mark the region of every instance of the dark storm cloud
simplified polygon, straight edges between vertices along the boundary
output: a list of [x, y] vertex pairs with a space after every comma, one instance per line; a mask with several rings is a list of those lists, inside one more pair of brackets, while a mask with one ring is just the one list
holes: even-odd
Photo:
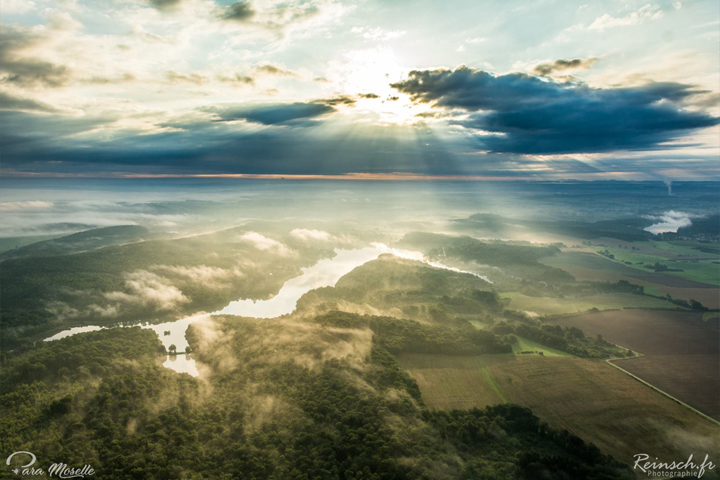
[[277, 104], [250, 106], [229, 107], [223, 108], [212, 107], [204, 110], [218, 115], [220, 121], [246, 120], [250, 122], [268, 125], [307, 126], [315, 123], [314, 119], [333, 112], [335, 108], [323, 102], [311, 103], [298, 103], [288, 104]]
[[0, 78], [6, 82], [24, 86], [41, 85], [47, 87], [58, 87], [66, 84], [71, 79], [71, 71], [65, 66], [52, 63], [45, 60], [26, 55], [23, 51], [37, 45], [43, 41], [45, 37], [11, 26], [0, 26]]
[[[22, 161], [25, 156], [32, 156], [33, 149], [45, 145], [56, 145], [62, 142], [66, 137], [70, 137], [116, 121], [116, 117], [108, 117], [49, 115], [16, 111], [18, 110], [0, 112], [0, 123], [2, 127], [0, 131], [0, 138], [3, 149], [3, 162], [11, 161], [17, 156], [16, 160]], [[88, 145], [82, 143], [76, 143], [77, 147], [84, 148]]]
[[608, 152], [618, 150], [648, 150], [686, 134], [691, 130], [716, 125], [719, 119], [703, 113], [687, 111], [681, 108], [682, 101], [700, 93], [691, 86], [675, 83], [657, 83], [636, 87], [601, 89], [574, 84], [563, 84], [520, 73], [498, 76], [463, 66], [453, 70], [411, 71], [407, 80], [391, 85], [396, 89], [411, 96], [415, 102], [431, 103], [446, 109], [460, 109], [470, 113], [469, 118], [452, 122], [470, 129], [492, 133], [483, 136], [481, 141], [485, 149], [492, 151], [527, 154], [580, 153]]
[[244, 22], [250, 20], [256, 13], [248, 1], [240, 1], [227, 7], [221, 17], [226, 20], [238, 22]]
[[[92, 117], [0, 111], [0, 143], [2, 147], [2, 173], [7, 176], [17, 172], [81, 175], [110, 173], [155, 174], [234, 173], [260, 174], [271, 173], [292, 174], [340, 174], [354, 172], [382, 173], [401, 172], [440, 175], [480, 174], [490, 176], [532, 176], [550, 169], [553, 174], [568, 176], [598, 173], [598, 165], [589, 165], [578, 159], [541, 160], [531, 157], [492, 153], [477, 156], [473, 137], [460, 136], [450, 139], [438, 137], [431, 128], [414, 127], [414, 135], [408, 136], [405, 126], [386, 126], [381, 129], [347, 131], [328, 127], [328, 122], [317, 122], [315, 128], [249, 128], [227, 121], [218, 121], [218, 116], [207, 109], [206, 113], [194, 112], [157, 125], [173, 129], [149, 135], [137, 135], [136, 131], [116, 131], [110, 140], [104, 133], [94, 135], [88, 132], [101, 131], [117, 121], [119, 117], [103, 116]], [[659, 168], [669, 168], [669, 156], [655, 159], [618, 159], [600, 170], [615, 171], [652, 171]], [[712, 161], [697, 158], [693, 164], [681, 158], [671, 164], [717, 175]]]
[[462, 146], [458, 144], [449, 145], [434, 138], [431, 131], [418, 131], [415, 136], [400, 138], [404, 127], [391, 127], [350, 135], [345, 131], [324, 128], [322, 121], [313, 129], [281, 128], [248, 129], [231, 122], [212, 120], [210, 115], [190, 115], [158, 126], [173, 127], [173, 131], [165, 131], [150, 135], [137, 135], [136, 131], [117, 132], [110, 141], [103, 136], [75, 135], [113, 123], [115, 118], [87, 118], [55, 115], [35, 115], [17, 112], [0, 112], [0, 121], [9, 128], [0, 129], [0, 142], [3, 146], [3, 174], [18, 172], [89, 174], [108, 172], [149, 173], [234, 173], [337, 174], [356, 172], [382, 173], [386, 172], [461, 173], [456, 161]]
[[559, 59], [552, 63], [545, 63], [537, 65], [534, 69], [535, 73], [542, 76], [547, 76], [557, 72], [580, 69], [585, 70], [590, 68], [598, 59], [593, 57], [585, 59], [570, 59], [572, 60]]

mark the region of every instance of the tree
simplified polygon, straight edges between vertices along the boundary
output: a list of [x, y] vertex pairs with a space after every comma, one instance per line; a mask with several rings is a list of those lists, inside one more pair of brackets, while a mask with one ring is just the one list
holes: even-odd
[[172, 355], [176, 354], [177, 350], [177, 348], [175, 344], [171, 344], [169, 347], [169, 353]]

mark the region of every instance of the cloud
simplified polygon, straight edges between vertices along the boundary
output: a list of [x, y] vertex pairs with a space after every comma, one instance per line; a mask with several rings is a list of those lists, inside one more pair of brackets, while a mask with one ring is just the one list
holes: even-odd
[[218, 75], [217, 78], [220, 82], [230, 83], [244, 85], [254, 85], [255, 81], [251, 76], [236, 73], [230, 76], [224, 75]]
[[334, 238], [332, 235], [327, 232], [319, 230], [311, 229], [293, 229], [290, 233], [293, 237], [299, 240], [306, 241], [328, 241]]
[[217, 9], [218, 13], [215, 17], [227, 24], [235, 23], [240, 26], [255, 27], [256, 32], [263, 32], [284, 40], [298, 34], [306, 37], [327, 32], [330, 25], [335, 23], [344, 15], [356, 7], [334, 0], [267, 0], [260, 2], [251, 2], [247, 0], [243, 0], [224, 8]]
[[643, 229], [655, 235], [670, 232], [676, 233], [678, 229], [691, 226], [692, 224], [691, 218], [693, 215], [684, 212], [668, 211], [659, 216], [647, 217], [659, 222]]
[[159, 10], [171, 10], [179, 6], [182, 0], [149, 0], [149, 4], [155, 8]]
[[29, 210], [48, 209], [53, 207], [53, 203], [45, 201], [18, 201], [16, 202], [0, 202], [0, 211], [6, 211]]
[[410, 95], [414, 102], [430, 103], [447, 110], [461, 110], [467, 113], [466, 118], [452, 121], [477, 137], [486, 149], [493, 152], [505, 152], [525, 154], [578, 153], [592, 153], [626, 150], [654, 149], [696, 129], [717, 125], [720, 120], [705, 113], [681, 109], [683, 100], [698, 94], [698, 90], [689, 85], [668, 82], [632, 87], [603, 89], [574, 84], [556, 82], [521, 73], [513, 73], [499, 76], [462, 66], [454, 70], [441, 69], [410, 72], [408, 79], [391, 85], [399, 91]]
[[247, 232], [239, 237], [240, 240], [251, 244], [259, 250], [263, 251], [276, 253], [280, 255], [285, 256], [292, 254], [292, 250], [282, 243], [256, 232]]
[[32, 99], [13, 96], [4, 92], [0, 91], [0, 110], [36, 111], [43, 112], [55, 112], [58, 110], [45, 103]]
[[358, 95], [360, 98], [371, 99], [376, 99], [380, 98], [380, 96], [374, 93], [366, 93], [362, 94], [362, 93]]
[[333, 107], [323, 103], [304, 103], [298, 102], [289, 104], [275, 104], [251, 106], [227, 107], [222, 109], [212, 108], [209, 111], [216, 113], [221, 121], [231, 121], [244, 119], [250, 122], [266, 125], [307, 126], [314, 123], [313, 119], [326, 115], [335, 111]]
[[31, 54], [32, 49], [47, 41], [46, 37], [41, 34], [15, 26], [0, 25], [0, 74], [6, 82], [22, 86], [28, 86], [41, 85], [47, 87], [57, 87], [62, 86], [69, 82], [71, 75], [70, 69], [63, 65], [56, 64]]
[[134, 74], [129, 73], [125, 73], [114, 78], [99, 76], [95, 76], [82, 80], [86, 83], [94, 85], [101, 85], [118, 84], [127, 82], [131, 82], [137, 80]]
[[9, 14], [23, 14], [28, 12], [34, 9], [36, 5], [33, 1], [27, 0], [3, 0], [2, 5], [2, 13], [6, 15]]
[[587, 70], [599, 60], [595, 57], [591, 57], [584, 59], [570, 59], [572, 60], [559, 59], [551, 63], [545, 63], [539, 64], [534, 67], [534, 73], [543, 76], [549, 76], [557, 72], [564, 72], [570, 70]]
[[350, 32], [360, 35], [367, 40], [374, 40], [383, 41], [398, 38], [406, 34], [406, 31], [398, 30], [385, 30], [379, 27], [374, 28], [366, 27], [353, 27]]
[[215, 316], [201, 322], [194, 322], [192, 327], [204, 356], [203, 359], [224, 370], [231, 370], [238, 367], [237, 349], [242, 348], [244, 358], [250, 358], [253, 365], [264, 364], [276, 365], [291, 362], [309, 369], [321, 368], [327, 361], [340, 360], [347, 362], [354, 368], [362, 368], [372, 348], [372, 333], [371, 329], [334, 328], [288, 318], [268, 319], [242, 318]]
[[205, 83], [207, 79], [202, 75], [196, 73], [184, 74], [173, 71], [167, 71], [165, 74], [166, 79], [171, 83], [189, 83], [197, 85], [201, 85]]
[[237, 267], [226, 269], [204, 265], [191, 266], [167, 265], [157, 265], [152, 267], [153, 270], [162, 272], [167, 275], [179, 277], [186, 281], [193, 283], [220, 288], [228, 286], [227, 281], [243, 277], [244, 273]]
[[248, 1], [240, 1], [227, 7], [221, 16], [225, 20], [237, 22], [245, 22], [250, 20], [256, 13]]
[[103, 296], [108, 300], [128, 304], [136, 304], [148, 307], [152, 307], [156, 310], [161, 311], [172, 311], [182, 304], [190, 301], [179, 289], [171, 284], [169, 280], [154, 273], [143, 270], [138, 270], [125, 275], [125, 282], [126, 292], [117, 291], [105, 293]]
[[264, 64], [254, 67], [253, 69], [256, 73], [269, 75], [273, 76], [290, 77], [295, 77], [299, 76], [296, 73], [282, 67], [273, 64]]
[[356, 103], [355, 99], [349, 96], [345, 95], [339, 95], [341, 96], [334, 97], [318, 100], [316, 100], [316, 103], [332, 106], [341, 105], [352, 105]]
[[587, 28], [590, 30], [603, 31], [607, 29], [624, 26], [628, 26], [640, 24], [648, 20], [656, 20], [663, 17], [664, 13], [658, 5], [647, 4], [635, 11], [634, 11], [623, 17], [614, 17], [608, 14], [605, 14], [595, 19]]

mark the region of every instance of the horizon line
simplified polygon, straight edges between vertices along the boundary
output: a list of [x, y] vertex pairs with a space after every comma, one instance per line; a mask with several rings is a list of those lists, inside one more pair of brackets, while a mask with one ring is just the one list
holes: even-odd
[[500, 176], [449, 174], [425, 174], [410, 172], [393, 172], [383, 173], [353, 172], [341, 174], [268, 174], [232, 173], [171, 173], [165, 174], [157, 173], [129, 173], [117, 172], [82, 174], [74, 173], [41, 172], [0, 172], [0, 178], [48, 179], [52, 178], [105, 179], [236, 179], [263, 180], [287, 180], [291, 181], [308, 180], [370, 181], [550, 181], [554, 182], [573, 181], [581, 182], [594, 181], [673, 182], [718, 182], [720, 179], [683, 179], [673, 180], [665, 178], [597, 178], [603, 174], [612, 177], [620, 175], [605, 172], [589, 175], [596, 178], [584, 179], [575, 177], [565, 178], [550, 178], [538, 176]]

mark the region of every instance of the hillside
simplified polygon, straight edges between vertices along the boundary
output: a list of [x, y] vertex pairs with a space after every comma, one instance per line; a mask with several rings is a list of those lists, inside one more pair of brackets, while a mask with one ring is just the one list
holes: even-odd
[[142, 241], [154, 237], [146, 227], [138, 225], [122, 225], [89, 230], [57, 238], [48, 239], [5, 251], [0, 256], [0, 261], [14, 258], [35, 257], [45, 257], [61, 255], [66, 255], [95, 250], [104, 247]]

